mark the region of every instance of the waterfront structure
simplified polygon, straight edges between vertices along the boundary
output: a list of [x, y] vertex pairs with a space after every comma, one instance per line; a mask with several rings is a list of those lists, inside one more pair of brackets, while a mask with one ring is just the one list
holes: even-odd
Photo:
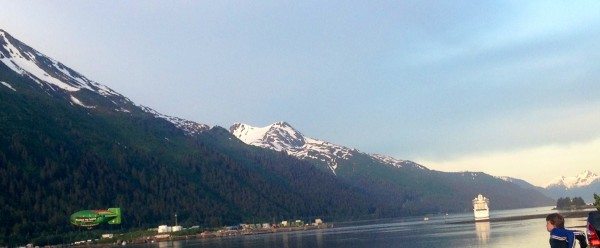
[[114, 234], [110, 233], [106, 233], [108, 234], [102, 234], [101, 237], [103, 239], [110, 239], [114, 237]]
[[178, 225], [177, 226], [173, 226], [162, 225], [158, 226], [157, 233], [168, 233], [182, 231], [183, 229], [183, 227]]
[[489, 219], [489, 199], [485, 197], [481, 194], [479, 194], [476, 198], [472, 200], [473, 204], [473, 209], [474, 213], [475, 221], [488, 221]]
[[160, 233], [168, 233], [172, 231], [172, 228], [166, 225], [162, 225], [158, 226], [157, 232]]
[[316, 219], [315, 220], [314, 224], [315, 226], [322, 225], [323, 223], [322, 219], [318, 218]]

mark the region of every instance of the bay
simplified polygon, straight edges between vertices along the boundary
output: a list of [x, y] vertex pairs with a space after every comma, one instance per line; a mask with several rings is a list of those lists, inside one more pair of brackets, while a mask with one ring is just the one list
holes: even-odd
[[[294, 232], [289, 232], [219, 238], [159, 242], [149, 246], [182, 248], [193, 247], [218, 247], [222, 248], [243, 247], [247, 248], [268, 247], [282, 247], [286, 248], [297, 247], [331, 247], [335, 248], [360, 247], [469, 247], [549, 247], [548, 239], [549, 235], [545, 228], [546, 223], [544, 218], [510, 221], [466, 223], [458, 224], [453, 223], [472, 219], [472, 213], [461, 214], [437, 215], [427, 216], [428, 220], [421, 217], [354, 222], [336, 223], [334, 228]], [[555, 212], [551, 207], [521, 209], [497, 211], [491, 211], [491, 218], [543, 214]], [[571, 229], [584, 230], [585, 218], [566, 219], [566, 227], [577, 227]]]

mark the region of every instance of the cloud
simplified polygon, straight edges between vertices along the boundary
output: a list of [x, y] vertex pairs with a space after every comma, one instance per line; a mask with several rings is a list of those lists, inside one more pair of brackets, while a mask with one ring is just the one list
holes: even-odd
[[572, 176], [584, 170], [591, 170], [597, 174], [600, 163], [600, 135], [595, 138], [586, 142], [538, 146], [536, 147], [516, 150], [486, 153], [469, 155], [450, 160], [437, 160], [417, 159], [417, 161], [431, 169], [446, 171], [481, 171], [496, 176], [510, 176], [526, 180], [535, 185], [544, 186], [548, 184], [551, 179], [562, 176]]

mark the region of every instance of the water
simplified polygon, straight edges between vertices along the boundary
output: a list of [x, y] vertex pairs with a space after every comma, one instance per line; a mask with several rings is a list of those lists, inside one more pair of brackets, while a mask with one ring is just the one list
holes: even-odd
[[[237, 247], [253, 248], [260, 247], [291, 247], [332, 247], [336, 248], [359, 247], [479, 247], [549, 247], [548, 239], [549, 235], [545, 228], [545, 219], [536, 219], [517, 221], [495, 222], [485, 222], [462, 224], [450, 224], [454, 222], [473, 219], [472, 214], [453, 214], [451, 215], [429, 216], [429, 221], [424, 221], [422, 217], [390, 220], [382, 220], [347, 223], [340, 223], [334, 228], [296, 232], [278, 233], [221, 238], [166, 242], [157, 243], [151, 246], [180, 248], [191, 247], [220, 247], [224, 248]], [[491, 211], [491, 218], [551, 213], [550, 207], [499, 211]], [[566, 219], [566, 228], [585, 225], [585, 218]], [[583, 227], [573, 229], [584, 230]]]

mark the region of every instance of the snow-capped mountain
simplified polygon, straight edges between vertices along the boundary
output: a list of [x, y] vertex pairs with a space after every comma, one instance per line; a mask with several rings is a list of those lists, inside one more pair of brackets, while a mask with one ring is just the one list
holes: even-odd
[[[188, 134], [196, 134], [209, 129], [207, 125], [201, 124], [191, 121], [158, 113], [152, 109], [148, 107], [137, 105], [125, 97], [106, 86], [91, 80], [56, 60], [45, 55], [16, 39], [0, 28], [0, 60], [2, 64], [19, 75], [30, 79], [49, 94], [69, 101], [71, 105], [88, 109], [94, 109], [99, 108], [103, 111], [111, 111], [125, 113], [130, 113], [133, 111], [142, 111], [152, 115], [156, 118], [167, 120], [180, 129], [184, 131]], [[19, 87], [25, 87], [25, 85], [18, 86], [11, 82], [0, 82], [1, 85], [17, 92]]]
[[547, 185], [546, 188], [556, 187], [567, 188], [565, 189], [579, 188], [583, 187], [588, 186], [596, 182], [600, 182], [600, 176], [588, 170], [585, 170], [577, 175], [568, 177], [562, 176], [557, 178]]
[[103, 96], [119, 96], [125, 98], [108, 87], [92, 81], [61, 63], [53, 59], [42, 54], [34, 49], [14, 38], [5, 31], [0, 29], [0, 61], [5, 65], [14, 71], [22, 75], [30, 78], [42, 86], [53, 91], [76, 92], [86, 89], [97, 93]]
[[247, 124], [237, 123], [230, 127], [230, 132], [236, 137], [247, 144], [284, 152], [301, 159], [307, 159], [319, 161], [326, 163], [329, 169], [335, 174], [341, 162], [350, 160], [358, 156], [367, 156], [371, 159], [379, 163], [395, 167], [409, 167], [413, 168], [426, 169], [426, 168], [409, 160], [399, 160], [388, 156], [376, 154], [367, 154], [354, 149], [317, 139], [307, 137], [285, 122], [277, 122], [265, 127], [254, 127]]
[[600, 176], [595, 173], [588, 170], [585, 170], [577, 175], [568, 177], [563, 176], [555, 179], [545, 187], [544, 192], [547, 195], [556, 199], [563, 197], [581, 197], [588, 203], [592, 201], [594, 193], [600, 193]]

